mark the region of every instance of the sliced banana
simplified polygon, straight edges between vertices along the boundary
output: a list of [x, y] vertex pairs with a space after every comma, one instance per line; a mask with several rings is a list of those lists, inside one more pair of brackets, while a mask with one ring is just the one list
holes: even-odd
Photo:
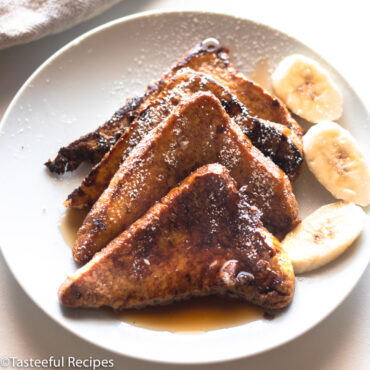
[[276, 93], [287, 105], [294, 113], [307, 120], [314, 123], [324, 120], [337, 120], [342, 114], [342, 96], [338, 88], [325, 69], [320, 66], [316, 61], [302, 55], [294, 54], [283, 59], [278, 66], [272, 76], [272, 84]]
[[294, 270], [296, 274], [307, 272], [318, 268], [332, 261], [345, 251], [354, 241], [359, 235], [368, 217], [361, 208], [351, 203], [341, 201], [323, 206], [314, 212], [285, 237], [282, 244], [293, 264]]
[[364, 207], [370, 203], [370, 166], [368, 161], [362, 153], [356, 141], [350, 133], [350, 132], [333, 122], [320, 122], [308, 130], [303, 139], [305, 158], [309, 168], [318, 180], [335, 198], [353, 202]]

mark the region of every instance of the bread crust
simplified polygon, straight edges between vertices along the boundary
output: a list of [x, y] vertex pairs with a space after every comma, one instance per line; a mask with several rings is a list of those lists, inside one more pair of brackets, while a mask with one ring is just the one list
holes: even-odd
[[197, 170], [171, 191], [158, 203], [101, 251], [87, 264], [69, 277], [61, 286], [58, 293], [61, 304], [72, 307], [94, 307], [109, 306], [118, 310], [129, 308], [140, 308], [150, 305], [165, 304], [195, 296], [215, 294], [223, 296], [228, 295], [249, 301], [268, 309], [279, 309], [285, 307], [291, 302], [294, 291], [294, 273], [289, 259], [277, 239], [262, 226], [260, 210], [250, 205], [245, 187], [237, 191], [237, 185], [224, 166], [217, 164], [209, 164]]
[[165, 87], [166, 81], [176, 74], [180, 69], [187, 68], [207, 74], [229, 89], [248, 109], [250, 115], [281, 124], [291, 129], [298, 137], [302, 136], [302, 129], [292, 117], [283, 103], [277, 98], [257, 84], [247, 79], [237, 71], [230, 61], [227, 48], [220, 45], [210, 49], [199, 43], [175, 63], [168, 72], [163, 75], [157, 82], [148, 86], [144, 95], [129, 99], [124, 106], [114, 113], [113, 117], [92, 132], [85, 135], [66, 146], [61, 148], [54, 160], [48, 160], [45, 164], [51, 172], [62, 174], [67, 171], [73, 171], [83, 162], [98, 163], [145, 108], [151, 102], [156, 99]]
[[263, 222], [270, 231], [284, 233], [290, 230], [298, 221], [298, 208], [289, 179], [273, 162], [254, 147], [238, 126], [229, 117], [218, 99], [209, 93], [203, 92], [194, 95], [187, 100], [180, 103], [168, 119], [154, 129], [135, 147], [116, 173], [109, 186], [94, 205], [78, 232], [77, 239], [73, 249], [74, 259], [80, 263], [86, 263], [93, 255], [144, 214], [156, 202], [194, 170], [206, 164], [218, 162], [229, 170], [239, 187], [246, 185], [250, 201], [261, 210]]
[[257, 118], [250, 115], [246, 106], [239, 101], [229, 90], [204, 73], [195, 72], [187, 68], [181, 70], [171, 78], [164, 81], [162, 91], [158, 94], [157, 99], [151, 101], [118, 140], [112, 148], [92, 170], [78, 187], [67, 198], [65, 206], [73, 208], [83, 208], [92, 206], [106, 188], [120, 165], [124, 161], [135, 146], [154, 128], [169, 116], [176, 106], [182, 101], [201, 91], [208, 91], [212, 93], [218, 98], [228, 114], [239, 126], [243, 132], [251, 139], [252, 144], [275, 162], [288, 176], [292, 180], [296, 178], [303, 160], [302, 137], [297, 135], [286, 126]]

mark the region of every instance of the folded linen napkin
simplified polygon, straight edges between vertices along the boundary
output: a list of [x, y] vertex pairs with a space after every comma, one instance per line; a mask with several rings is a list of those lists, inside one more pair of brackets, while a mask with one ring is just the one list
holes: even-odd
[[14, 45], [27, 42], [38, 39], [49, 34], [60, 32], [81, 22], [97, 15], [122, 0], [0, 0], [0, 49]]

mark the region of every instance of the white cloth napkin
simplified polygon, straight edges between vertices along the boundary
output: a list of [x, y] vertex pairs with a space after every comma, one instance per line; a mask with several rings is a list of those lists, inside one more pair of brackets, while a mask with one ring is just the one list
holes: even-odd
[[27, 42], [38, 39], [49, 34], [60, 32], [81, 22], [97, 15], [122, 0], [0, 0], [0, 49], [14, 45]]

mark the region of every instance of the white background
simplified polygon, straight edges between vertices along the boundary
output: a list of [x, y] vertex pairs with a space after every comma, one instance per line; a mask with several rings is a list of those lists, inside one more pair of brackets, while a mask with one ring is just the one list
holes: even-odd
[[[369, 74], [370, 58], [370, 16], [368, 1], [289, 1], [197, 0], [178, 1], [172, 0], [125, 0], [103, 14], [68, 31], [28, 44], [0, 51], [0, 119], [16, 92], [32, 72], [48, 57], [65, 44], [87, 30], [113, 19], [142, 11], [157, 9], [199, 9], [230, 13], [268, 24], [295, 37], [318, 52], [346, 78], [370, 110]], [[282, 369], [291, 370], [317, 369], [322, 370], [369, 369], [370, 363], [370, 267], [355, 289], [340, 307], [328, 318], [314, 329], [293, 342], [258, 356], [225, 364], [192, 366], [197, 369]], [[116, 356], [87, 343], [62, 329], [37, 308], [16, 283], [0, 254], [0, 358], [12, 356], [22, 359], [33, 358], [43, 359], [51, 356], [75, 356], [83, 359], [88, 357], [114, 359], [116, 369], [179, 369], [184, 367], [149, 363]]]

